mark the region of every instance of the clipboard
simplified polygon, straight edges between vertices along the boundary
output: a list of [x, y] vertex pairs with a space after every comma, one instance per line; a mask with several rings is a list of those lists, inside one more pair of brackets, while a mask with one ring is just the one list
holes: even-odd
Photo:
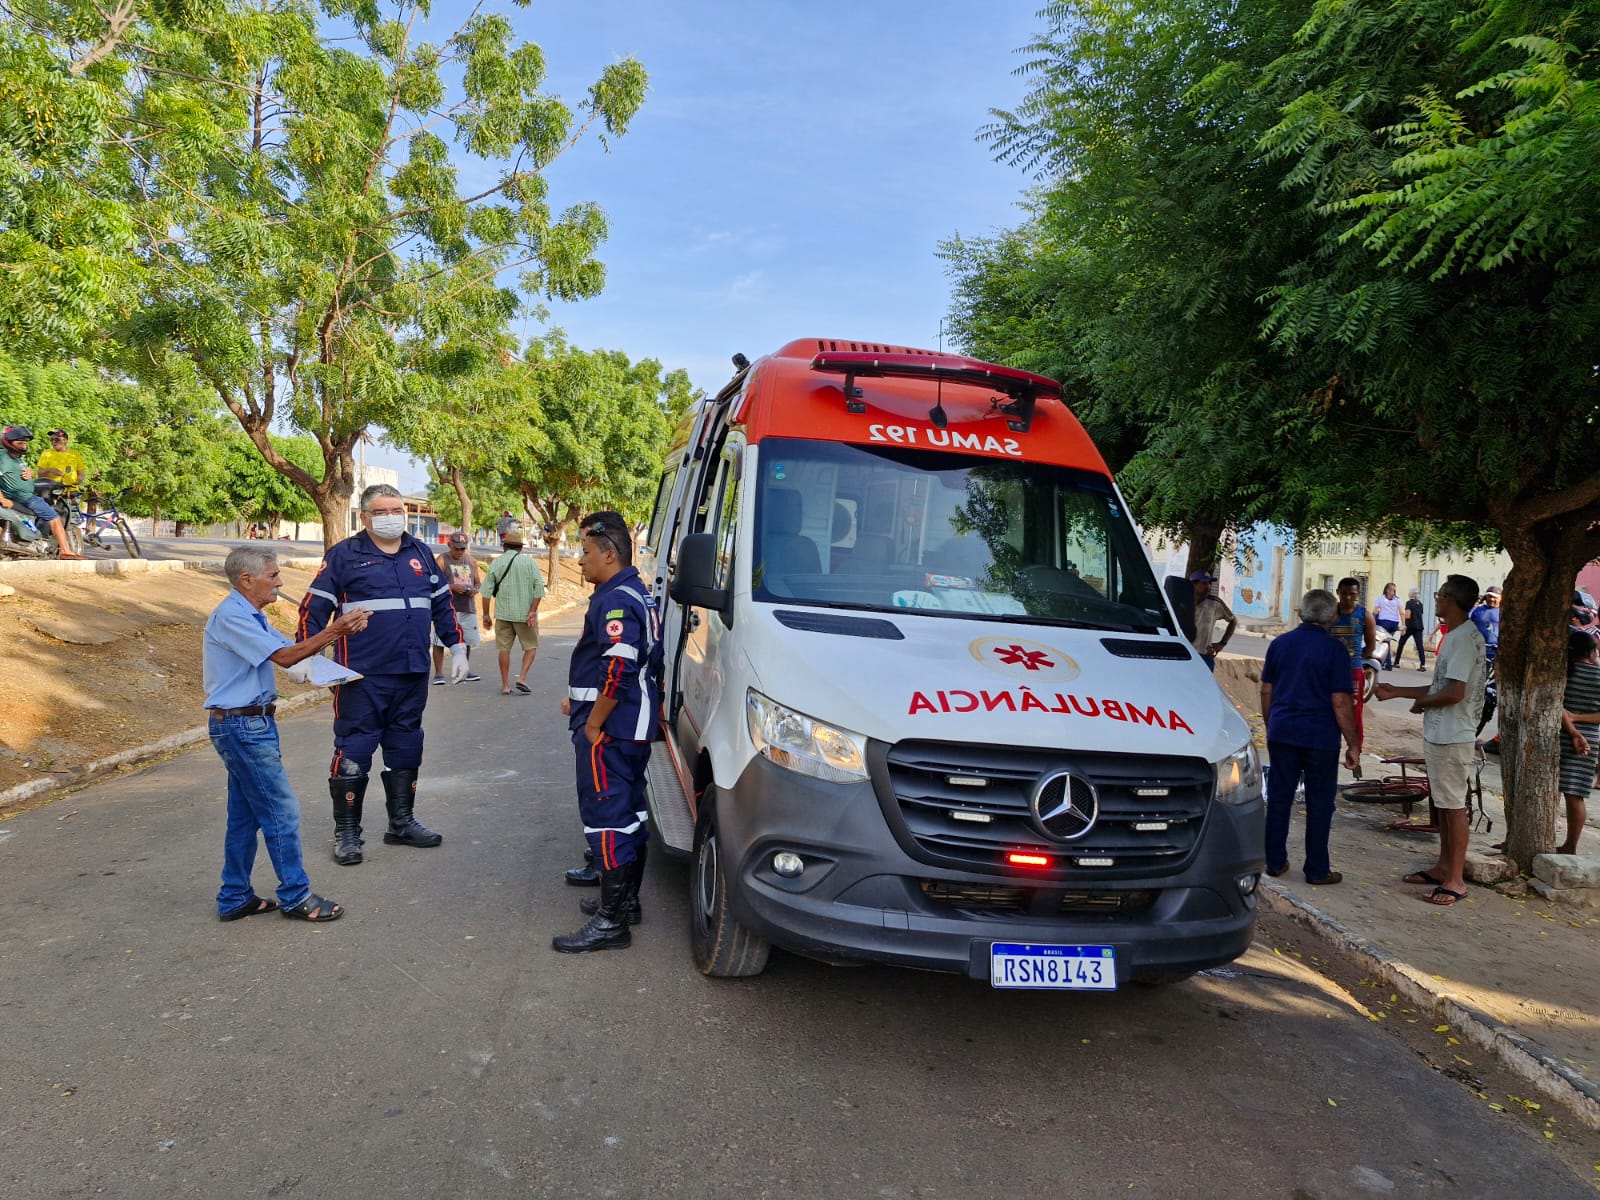
[[315, 686], [331, 687], [363, 679], [363, 675], [349, 669], [322, 655], [316, 655], [305, 660], [310, 665], [311, 684]]

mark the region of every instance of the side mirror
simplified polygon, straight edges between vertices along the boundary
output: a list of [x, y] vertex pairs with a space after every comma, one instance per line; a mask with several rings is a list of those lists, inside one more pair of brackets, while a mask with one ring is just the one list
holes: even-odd
[[703, 607], [726, 614], [731, 603], [729, 589], [716, 588], [717, 547], [715, 535], [710, 533], [698, 533], [685, 536], [679, 546], [668, 589], [670, 597], [677, 603], [691, 607]]

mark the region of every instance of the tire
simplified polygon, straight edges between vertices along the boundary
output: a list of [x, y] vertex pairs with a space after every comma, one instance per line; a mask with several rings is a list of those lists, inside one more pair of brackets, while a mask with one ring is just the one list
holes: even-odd
[[770, 952], [770, 943], [741, 926], [732, 915], [729, 903], [726, 873], [711, 800], [714, 790], [708, 787], [702, 798], [702, 810], [707, 814], [697, 827], [690, 877], [691, 903], [691, 950], [697, 968], [703, 975], [714, 978], [735, 978], [755, 976], [764, 971]]
[[1363, 701], [1371, 699], [1379, 679], [1380, 669], [1373, 660], [1363, 660]]
[[141, 550], [136, 538], [125, 518], [118, 516], [115, 520], [115, 526], [121, 538], [124, 547], [130, 557], [136, 559], [141, 557]]
[[1340, 798], [1353, 802], [1372, 803], [1402, 803], [1409, 797], [1415, 802], [1425, 801], [1428, 797], [1428, 788], [1422, 783], [1404, 785], [1387, 783], [1381, 780], [1362, 780], [1345, 785], [1339, 792]]
[[79, 525], [69, 520], [64, 520], [64, 526], [66, 534], [67, 550], [74, 555], [82, 555], [83, 549], [83, 542], [81, 529]]

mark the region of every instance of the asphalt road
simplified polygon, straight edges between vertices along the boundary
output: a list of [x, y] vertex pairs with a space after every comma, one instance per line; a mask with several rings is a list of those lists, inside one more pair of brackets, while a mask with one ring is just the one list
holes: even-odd
[[[326, 705], [282, 723], [286, 763], [304, 801], [312, 885], [349, 908], [345, 920], [315, 927], [270, 916], [225, 925], [214, 919], [225, 775], [208, 746], [0, 823], [0, 1197], [42, 1197], [890, 1197], [1574, 1197], [1593, 1194], [1541, 1141], [1423, 1063], [1302, 962], [1260, 947], [1232, 967], [1172, 988], [1100, 996], [999, 993], [964, 979], [903, 971], [829, 968], [780, 954], [757, 980], [708, 982], [693, 972], [687, 948], [684, 867], [656, 859], [645, 887], [646, 918], [630, 950], [570, 958], [550, 951], [549, 936], [577, 926], [579, 893], [559, 879], [581, 844], [571, 794], [572, 758], [557, 698], [577, 617], [552, 620], [529, 698], [500, 697], [490, 661], [483, 683], [432, 689], [418, 816], [446, 837], [435, 851], [381, 845], [381, 798], [368, 800], [368, 862], [346, 869], [331, 864], [324, 773], [330, 745]], [[271, 895], [272, 875], [262, 854], [256, 886]]]

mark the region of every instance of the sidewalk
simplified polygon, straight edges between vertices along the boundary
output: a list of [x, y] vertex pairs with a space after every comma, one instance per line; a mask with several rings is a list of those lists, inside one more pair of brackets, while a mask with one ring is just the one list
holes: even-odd
[[[1391, 831], [1386, 826], [1401, 817], [1400, 806], [1340, 801], [1332, 828], [1331, 859], [1345, 880], [1336, 886], [1311, 887], [1299, 871], [1304, 842], [1303, 808], [1297, 806], [1290, 836], [1292, 870], [1279, 880], [1263, 880], [1262, 907], [1290, 916], [1351, 955], [1372, 977], [1382, 995], [1366, 1002], [1379, 1019], [1448, 1025], [1470, 1058], [1469, 1044], [1492, 1053], [1543, 1099], [1557, 1101], [1590, 1129], [1600, 1129], [1600, 1010], [1594, 983], [1600, 976], [1600, 911], [1544, 901], [1532, 893], [1516, 898], [1470, 883], [1468, 899], [1443, 909], [1422, 902], [1428, 888], [1404, 884], [1401, 877], [1434, 864], [1438, 840], [1431, 835]], [[1494, 821], [1493, 832], [1473, 833], [1469, 853], [1491, 854], [1490, 845], [1504, 837], [1501, 777], [1492, 756], [1483, 774], [1484, 810]], [[1600, 835], [1592, 821], [1581, 848], [1589, 858], [1600, 854]], [[1369, 758], [1362, 763], [1368, 778], [1386, 769]]]

